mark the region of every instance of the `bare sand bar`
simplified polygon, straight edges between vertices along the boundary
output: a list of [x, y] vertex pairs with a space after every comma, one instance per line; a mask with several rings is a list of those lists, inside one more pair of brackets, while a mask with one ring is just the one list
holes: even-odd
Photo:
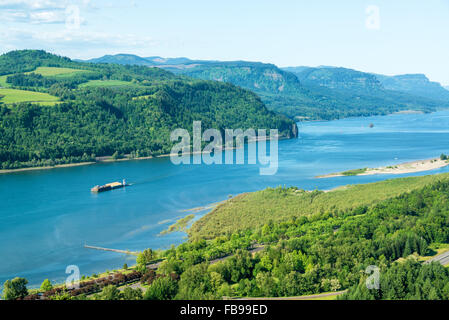
[[358, 176], [365, 175], [388, 174], [402, 174], [419, 172], [432, 170], [444, 167], [449, 165], [449, 160], [442, 160], [439, 158], [432, 158], [434, 159], [420, 160], [394, 165], [382, 167], [374, 168], [368, 168], [345, 171], [345, 172], [334, 173], [315, 177], [318, 178], [327, 178], [345, 176]]

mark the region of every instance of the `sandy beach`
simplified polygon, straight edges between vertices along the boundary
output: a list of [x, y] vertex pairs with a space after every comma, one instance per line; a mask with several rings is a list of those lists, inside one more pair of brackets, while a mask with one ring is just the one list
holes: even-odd
[[327, 174], [327, 175], [318, 176], [315, 178], [326, 178], [346, 176], [376, 175], [379, 174], [402, 174], [419, 172], [432, 170], [444, 167], [449, 165], [449, 162], [446, 160], [442, 160], [439, 158], [432, 158], [434, 159], [420, 160], [394, 165], [382, 167], [374, 168], [367, 168], [351, 170], [343, 172]]

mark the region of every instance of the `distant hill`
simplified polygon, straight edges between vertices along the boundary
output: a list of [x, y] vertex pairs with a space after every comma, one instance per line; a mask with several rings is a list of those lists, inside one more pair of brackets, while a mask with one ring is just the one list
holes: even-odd
[[196, 78], [207, 80], [213, 80], [223, 82], [229, 82], [234, 84], [260, 93], [277, 94], [302, 91], [300, 83], [295, 75], [289, 72], [284, 71], [272, 64], [267, 64], [256, 62], [234, 61], [236, 62], [206, 62], [190, 68], [178, 69], [178, 72]]
[[376, 74], [377, 79], [381, 82], [384, 88], [391, 90], [406, 92], [411, 94], [443, 101], [449, 101], [449, 91], [442, 87], [440, 83], [431, 81], [423, 74], [410, 74], [391, 76], [380, 75]]
[[187, 58], [182, 57], [176, 58], [163, 58], [158, 56], [146, 57], [141, 57], [136, 55], [130, 54], [118, 54], [114, 55], [106, 55], [101, 57], [88, 60], [77, 60], [81, 62], [100, 63], [106, 63], [126, 65], [160, 66], [161, 65], [177, 65], [184, 64], [193, 63], [193, 61]]
[[[430, 112], [442, 107], [449, 107], [449, 99], [445, 99], [442, 94], [424, 95], [419, 93], [428, 89], [421, 88], [417, 93], [412, 90], [397, 90], [397, 88], [385, 87], [377, 75], [366, 73], [351, 69], [326, 66], [322, 66], [314, 68], [304, 66], [279, 69], [276, 65], [257, 62], [237, 61], [224, 62], [216, 61], [193, 60], [186, 58], [172, 58], [152, 57], [136, 59], [122, 59], [119, 55], [108, 57], [109, 63], [129, 64], [141, 62], [145, 65], [159, 67], [177, 74], [199, 79], [226, 82], [248, 89], [258, 94], [269, 109], [283, 113], [291, 118], [302, 119], [317, 119], [328, 120], [351, 116], [366, 116], [387, 114], [404, 110], [416, 110], [426, 112]], [[97, 62], [94, 58], [91, 62]]]
[[157, 56], [152, 56], [154, 57], [150, 57], [144, 58], [147, 60], [152, 62], [153, 64], [158, 65], [177, 65], [184, 64], [193, 63], [193, 61], [189, 59], [184, 57], [174, 58], [164, 58]]
[[285, 68], [284, 70], [293, 72], [303, 84], [317, 86], [315, 85], [326, 87], [330, 89], [344, 90], [348, 90], [360, 92], [371, 93], [374, 91], [380, 91], [384, 89], [378, 79], [374, 75], [346, 68], [328, 67], [309, 68], [305, 67], [299, 67], [295, 68]]
[[449, 86], [445, 86], [443, 87], [447, 90], [449, 90]]
[[183, 68], [177, 68], [174, 72], [201, 79], [229, 82], [256, 92], [270, 109], [280, 112], [297, 119], [334, 119], [351, 116], [365, 116], [385, 114], [409, 109], [427, 112], [432, 111], [441, 106], [440, 102], [398, 91], [386, 90], [378, 79], [374, 75], [346, 68], [322, 67], [316, 68], [302, 67], [281, 69], [274, 65], [255, 62], [235, 61], [237, 62], [205, 62], [201, 64], [191, 64]]
[[124, 65], [136, 65], [151, 66], [155, 65], [151, 61], [136, 55], [128, 54], [118, 54], [116, 55], [106, 55], [101, 57], [88, 60], [84, 61], [86, 62], [97, 63], [112, 63]]

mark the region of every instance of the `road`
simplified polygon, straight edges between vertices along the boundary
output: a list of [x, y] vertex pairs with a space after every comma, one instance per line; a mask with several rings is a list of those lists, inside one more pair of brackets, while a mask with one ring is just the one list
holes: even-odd
[[237, 300], [319, 300], [323, 298], [341, 295], [345, 293], [348, 290], [344, 290], [344, 291], [335, 292], [319, 294], [306, 296], [286, 297], [278, 297], [268, 298], [264, 297], [250, 298], [244, 298], [234, 299]]
[[433, 261], [441, 263], [444, 266], [448, 264], [449, 264], [449, 251], [446, 251], [424, 262], [425, 264], [433, 262]]
[[[125, 287], [130, 287], [134, 289], [141, 288], [144, 292], [145, 288], [143, 288], [141, 283], [140, 280], [135, 283], [128, 285], [120, 287], [119, 288], [120, 291], [124, 290]], [[251, 249], [247, 251], [253, 255], [263, 250], [265, 246], [261, 245], [256, 245]], [[214, 264], [229, 258], [233, 256], [233, 254], [231, 255], [226, 256], [216, 259], [212, 260], [208, 263], [213, 264]], [[154, 264], [148, 265], [147, 264], [147, 269], [156, 270], [158, 269], [163, 261]]]

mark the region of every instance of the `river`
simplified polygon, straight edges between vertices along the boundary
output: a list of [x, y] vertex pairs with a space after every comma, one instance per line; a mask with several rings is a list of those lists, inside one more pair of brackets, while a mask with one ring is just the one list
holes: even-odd
[[[134, 264], [135, 258], [122, 254], [85, 249], [84, 244], [103, 247], [136, 251], [150, 247], [154, 249], [167, 248], [185, 241], [185, 233], [178, 232], [162, 236], [157, 235], [178, 219], [188, 214], [182, 210], [203, 206], [226, 199], [231, 195], [280, 185], [295, 186], [306, 189], [330, 189], [342, 185], [377, 181], [393, 177], [389, 175], [341, 177], [326, 179], [315, 179], [315, 175], [366, 167], [376, 167], [438, 156], [443, 152], [449, 153], [449, 111], [428, 114], [405, 114], [364, 118], [350, 118], [336, 121], [299, 123], [299, 139], [279, 141], [279, 168], [277, 174], [272, 176], [259, 175], [259, 165], [173, 165], [169, 158], [117, 162], [57, 169], [20, 172], [0, 175], [0, 283], [17, 276], [26, 277], [31, 287], [38, 285], [46, 278], [62, 283], [67, 276], [65, 272], [68, 265], [78, 265], [82, 276], [122, 267], [123, 263]], [[124, 179], [133, 185], [129, 187], [99, 194], [92, 194], [89, 189], [95, 185]], [[449, 167], [421, 173], [399, 175], [404, 176], [448, 172]]]

